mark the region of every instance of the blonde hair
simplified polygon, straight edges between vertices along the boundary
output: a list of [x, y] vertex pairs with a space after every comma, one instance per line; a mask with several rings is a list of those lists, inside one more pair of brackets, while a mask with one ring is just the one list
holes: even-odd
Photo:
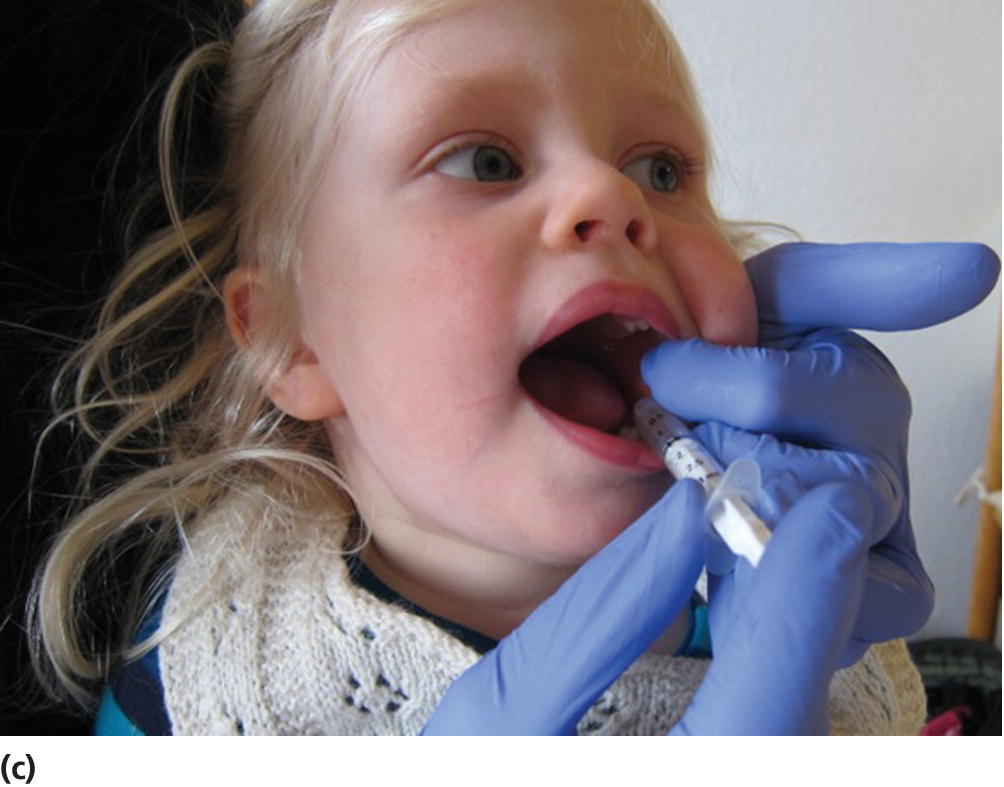
[[[361, 0], [260, 0], [239, 24], [232, 42], [218, 42], [196, 49], [179, 67], [163, 101], [159, 132], [160, 191], [171, 222], [130, 255], [101, 309], [95, 334], [68, 359], [54, 387], [54, 399], [73, 398], [49, 428], [73, 421], [95, 446], [80, 475], [81, 510], [67, 522], [36, 577], [29, 603], [32, 655], [36, 670], [51, 693], [87, 704], [115, 666], [158, 645], [170, 625], [142, 643], [132, 642], [139, 621], [148, 615], [169, 584], [173, 564], [203, 514], [225, 495], [256, 496], [261, 514], [210, 558], [235, 571], [263, 528], [302, 517], [305, 510], [346, 526], [355, 518], [355, 504], [334, 462], [320, 424], [299, 422], [283, 414], [269, 401], [263, 384], [279, 372], [292, 352], [298, 317], [292, 292], [298, 261], [298, 239], [305, 212], [346, 106], [390, 45], [418, 25], [468, 4], [473, 0], [406, 0], [364, 13]], [[216, 110], [225, 155], [199, 205], [187, 212], [180, 196], [187, 181], [175, 175], [176, 135], [189, 86], [196, 75], [215, 68], [224, 70]], [[224, 276], [239, 263], [255, 265], [266, 287], [281, 294], [250, 351], [238, 349], [228, 334], [219, 293]], [[661, 15], [648, 0], [624, 0], [647, 33], [647, 42], [664, 54], [673, 77], [700, 118], [700, 110], [683, 57]], [[103, 482], [108, 466], [120, 473], [123, 462], [140, 466], [127, 481]], [[104, 631], [91, 613], [96, 609], [121, 622], [115, 632]], [[118, 581], [113, 566], [125, 556], [130, 562], [130, 581]], [[742, 232], [729, 231], [738, 244]]]

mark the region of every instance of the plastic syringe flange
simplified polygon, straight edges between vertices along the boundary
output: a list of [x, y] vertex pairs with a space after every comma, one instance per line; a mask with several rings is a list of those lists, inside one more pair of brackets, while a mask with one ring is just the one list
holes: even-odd
[[689, 478], [700, 482], [708, 496], [705, 512], [715, 530], [733, 553], [744, 557], [754, 566], [758, 565], [771, 532], [750, 507], [757, 501], [760, 483], [759, 467], [753, 459], [744, 458], [737, 460], [726, 470], [694, 436], [684, 422], [649, 398], [644, 398], [635, 405], [635, 425], [642, 437], [661, 458], [675, 479]]

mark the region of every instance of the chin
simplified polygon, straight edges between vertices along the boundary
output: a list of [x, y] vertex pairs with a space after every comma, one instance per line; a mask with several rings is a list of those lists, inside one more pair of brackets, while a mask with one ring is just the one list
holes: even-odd
[[580, 507], [572, 514], [564, 513], [554, 516], [549, 522], [539, 522], [540, 527], [528, 536], [541, 552], [549, 556], [551, 562], [566, 565], [580, 565], [598, 552], [632, 524], [660, 499], [670, 485], [667, 477], [654, 480], [629, 499], [598, 501], [591, 505]]

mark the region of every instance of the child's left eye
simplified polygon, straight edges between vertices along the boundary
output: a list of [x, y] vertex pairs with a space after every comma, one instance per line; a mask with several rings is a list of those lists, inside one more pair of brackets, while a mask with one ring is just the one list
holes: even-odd
[[517, 179], [523, 174], [518, 165], [510, 155], [501, 148], [493, 145], [469, 145], [445, 156], [435, 164], [434, 169], [443, 174], [457, 178], [482, 182], [497, 182]]
[[672, 193], [678, 188], [682, 175], [681, 166], [671, 157], [664, 153], [639, 157], [621, 168], [621, 172], [642, 187], [665, 193]]

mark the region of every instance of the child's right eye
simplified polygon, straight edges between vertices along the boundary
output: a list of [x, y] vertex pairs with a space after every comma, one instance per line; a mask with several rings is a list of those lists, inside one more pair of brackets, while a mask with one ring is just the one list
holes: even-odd
[[433, 166], [436, 171], [452, 177], [483, 182], [497, 182], [517, 179], [522, 175], [522, 171], [512, 157], [505, 150], [493, 145], [469, 145], [446, 155]]

